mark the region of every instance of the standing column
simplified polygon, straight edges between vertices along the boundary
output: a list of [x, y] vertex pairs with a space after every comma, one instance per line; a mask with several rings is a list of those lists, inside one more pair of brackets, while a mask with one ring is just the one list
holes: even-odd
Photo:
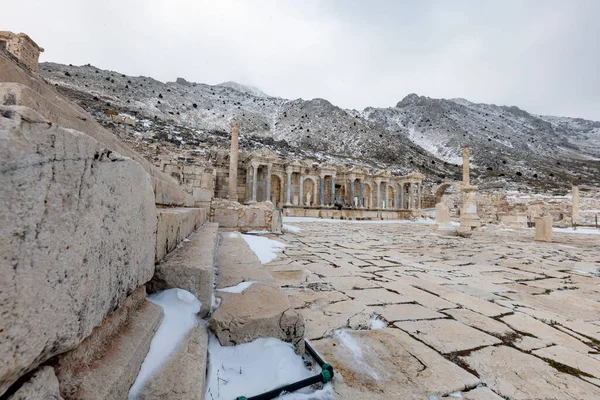
[[388, 182], [385, 182], [385, 208], [389, 208], [389, 186]]
[[375, 181], [375, 182], [377, 186], [377, 192], [376, 190], [377, 197], [377, 201], [376, 208], [380, 208], [381, 206], [381, 198], [380, 193], [381, 189], [380, 184], [381, 186], [381, 181]]
[[291, 205], [292, 186], [291, 181], [292, 169], [290, 168], [286, 168], [287, 178], [287, 183], [286, 192], [287, 194], [286, 205]]
[[317, 202], [318, 188], [317, 182], [313, 180], [313, 190], [311, 202], [310, 206], [316, 206]]
[[299, 197], [299, 206], [304, 206], [304, 198], [303, 188], [304, 176], [301, 175], [300, 178]]
[[251, 200], [251, 193], [252, 189], [251, 182], [251, 166], [247, 166], [246, 171], [246, 186], [245, 197], [245, 201], [248, 202]]
[[335, 177], [333, 174], [331, 177], [331, 205], [332, 207], [335, 203]]
[[465, 186], [469, 186], [470, 184], [469, 153], [469, 148], [464, 148], [462, 149], [463, 169], [463, 182]]
[[401, 208], [400, 203], [400, 197], [401, 187], [402, 186], [398, 185], [398, 189], [397, 189], [394, 201], [395, 201], [394, 208], [399, 209]]
[[405, 208], [405, 200], [404, 198], [405, 194], [404, 183], [403, 183], [401, 184], [400, 185], [400, 208], [403, 209]]
[[414, 190], [413, 183], [409, 183], [408, 190], [408, 194], [409, 196], [408, 201], [409, 205], [409, 209], [414, 209]]
[[579, 187], [577, 186], [573, 186], [572, 189], [572, 225], [575, 226], [579, 223], [580, 197], [579, 194]]
[[417, 208], [420, 209], [421, 209], [421, 183], [418, 183], [417, 188]]
[[229, 172], [229, 178], [228, 199], [232, 201], [238, 201], [237, 188], [238, 159], [238, 147], [239, 125], [237, 122], [232, 122], [231, 129], [230, 161]]
[[352, 179], [350, 183], [350, 203], [352, 207], [354, 206], [355, 188], [354, 179]]
[[266, 190], [265, 201], [271, 201], [271, 182], [272, 168], [272, 164], [268, 164], [267, 167], [266, 187]]
[[325, 177], [326, 176], [322, 175], [320, 177], [320, 205], [323, 206], [324, 206], [325, 200]]
[[256, 202], [257, 191], [258, 169], [258, 165], [254, 164], [252, 165], [253, 171], [252, 191], [252, 197], [251, 201], [254, 202]]
[[364, 206], [364, 184], [361, 180], [359, 184], [359, 207], [363, 208]]

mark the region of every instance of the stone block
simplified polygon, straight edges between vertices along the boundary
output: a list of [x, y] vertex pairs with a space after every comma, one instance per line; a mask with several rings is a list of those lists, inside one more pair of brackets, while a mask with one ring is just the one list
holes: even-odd
[[219, 224], [220, 227], [227, 228], [237, 228], [239, 221], [239, 215], [237, 210], [219, 209], [215, 209], [213, 216], [212, 221]]
[[274, 209], [273, 212], [272, 217], [271, 232], [276, 233], [282, 233], [283, 225], [282, 213], [280, 209]]
[[255, 283], [240, 293], [220, 292], [221, 304], [213, 314], [210, 320], [210, 329], [218, 339], [221, 345], [228, 346], [251, 342], [257, 338], [274, 337], [293, 344], [298, 354], [302, 354], [304, 350], [304, 321], [302, 315], [292, 308], [287, 296], [280, 288], [264, 283]]
[[156, 243], [155, 262], [159, 262], [180, 243], [196, 229], [206, 220], [206, 210], [199, 208], [169, 208], [165, 209], [158, 209], [158, 213], [156, 231]]
[[137, 395], [137, 400], [159, 400], [166, 399], [189, 400], [200, 400], [204, 397], [207, 360], [208, 354], [208, 330], [205, 322], [199, 320], [197, 326], [189, 333], [176, 353], [172, 355], [166, 365], [156, 372], [154, 376], [148, 380], [146, 384]]
[[26, 382], [13, 394], [9, 396], [7, 400], [63, 400], [60, 394], [58, 381], [53, 368], [51, 367], [47, 366], [36, 370]]
[[122, 306], [109, 316], [75, 349], [59, 356], [56, 368], [62, 396], [66, 399], [105, 400], [126, 398], [130, 388], [137, 376], [143, 361], [150, 347], [151, 341], [162, 320], [163, 312], [162, 308], [146, 300], [145, 287], [141, 287], [128, 297]]
[[171, 254], [162, 262], [156, 266], [156, 271], [152, 280], [148, 285], [148, 290], [152, 292], [172, 288], [178, 288], [186, 290], [195, 295], [201, 301], [201, 309], [199, 314], [204, 318], [210, 310], [213, 290], [215, 255], [218, 239], [218, 224], [211, 223], [203, 226], [190, 236], [190, 241], [185, 243]]
[[552, 222], [553, 220], [551, 216], [547, 216], [543, 217], [539, 217], [535, 219], [535, 241], [541, 241], [552, 242]]
[[153, 250], [155, 241], [156, 211], [150, 177], [140, 164], [113, 151], [84, 133], [46, 123], [46, 119], [32, 110], [17, 106], [0, 106], [0, 205], [0, 253], [4, 262], [0, 263], [1, 323], [0, 353], [3, 361], [0, 365], [0, 394], [18, 378], [49, 358], [75, 347], [111, 312], [119, 306], [130, 292], [150, 279], [154, 273]]
[[261, 208], [246, 208], [243, 217], [239, 222], [240, 227], [249, 228], [260, 228], [265, 227], [265, 210]]
[[212, 200], [213, 194], [212, 190], [194, 188], [193, 191], [193, 197], [194, 201], [201, 202], [209, 202]]

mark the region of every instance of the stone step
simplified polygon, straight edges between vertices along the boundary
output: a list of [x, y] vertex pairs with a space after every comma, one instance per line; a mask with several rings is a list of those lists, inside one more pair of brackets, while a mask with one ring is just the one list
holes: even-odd
[[137, 400], [169, 399], [188, 400], [202, 400], [204, 397], [206, 372], [208, 352], [208, 328], [205, 321], [198, 319], [197, 325], [188, 335], [179, 348], [166, 364], [150, 378], [137, 396]]
[[156, 266], [154, 278], [147, 284], [149, 293], [172, 288], [178, 288], [186, 290], [195, 295], [201, 301], [201, 309], [199, 315], [203, 317], [207, 316], [211, 307], [214, 283], [214, 277], [215, 255], [217, 251], [218, 237], [218, 223], [209, 223], [202, 226], [188, 238], [189, 241], [185, 242], [178, 248], [166, 257], [163, 262]]
[[207, 209], [203, 208], [163, 208], [157, 209], [158, 219], [157, 224], [156, 245], [155, 262], [158, 263], [169, 253], [176, 249], [178, 245], [194, 231], [205, 223], [207, 219]]
[[126, 399], [130, 388], [137, 376], [143, 361], [149, 349], [152, 339], [162, 320], [163, 314], [162, 308], [146, 300], [145, 287], [141, 287], [126, 299], [123, 305], [103, 321], [102, 325], [94, 329], [91, 335], [87, 338], [75, 349], [59, 356], [56, 368], [61, 394], [64, 399], [108, 400], [117, 399]]
[[240, 293], [217, 291], [214, 295], [221, 300], [219, 307], [214, 311], [209, 322], [210, 328], [223, 346], [235, 345], [250, 342], [258, 338], [273, 337], [292, 343], [300, 355], [304, 352], [304, 321], [302, 315], [294, 310], [286, 293], [273, 283], [273, 278], [262, 266], [254, 253], [245, 241], [238, 233], [222, 232], [217, 258], [218, 271], [217, 288], [223, 288], [235, 286], [242, 282], [255, 282]]

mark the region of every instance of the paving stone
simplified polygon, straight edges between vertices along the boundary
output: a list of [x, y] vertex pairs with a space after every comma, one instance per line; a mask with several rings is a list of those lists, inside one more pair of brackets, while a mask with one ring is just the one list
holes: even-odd
[[549, 347], [533, 351], [533, 353], [543, 358], [550, 359], [577, 369], [591, 375], [596, 378], [600, 378], [600, 360], [575, 352], [568, 348], [561, 346], [551, 346]]
[[346, 290], [359, 289], [378, 288], [379, 287], [376, 282], [364, 278], [359, 276], [351, 276], [347, 277], [343, 276], [341, 277], [333, 277], [329, 278], [329, 281], [334, 288], [342, 291]]
[[348, 300], [317, 307], [306, 308], [297, 310], [304, 316], [305, 324], [305, 337], [309, 339], [315, 339], [331, 335], [335, 330], [343, 328], [360, 329], [368, 329], [370, 326], [370, 320], [373, 310], [359, 302], [352, 300]]
[[421, 320], [425, 319], [446, 318], [444, 314], [439, 313], [417, 304], [392, 304], [394, 305], [378, 306], [371, 307], [376, 312], [384, 317], [388, 322]]
[[600, 388], [586, 382], [574, 376], [559, 372], [540, 359], [505, 346], [494, 346], [478, 350], [465, 357], [460, 357], [469, 367], [477, 372], [484, 383], [495, 392], [504, 397], [517, 400], [536, 399], [567, 399], [590, 400], [600, 398]]
[[503, 398], [498, 395], [489, 388], [484, 386], [480, 386], [470, 391], [462, 393], [463, 399], [468, 400], [503, 400]]
[[309, 289], [288, 288], [284, 288], [284, 291], [288, 296], [293, 307], [297, 309], [302, 308], [319, 308], [329, 304], [345, 300], [349, 300], [348, 296], [341, 292], [333, 290], [329, 291], [317, 291]]
[[500, 340], [454, 320], [444, 319], [437, 320], [406, 322], [397, 322], [393, 324], [431, 346], [438, 351], [444, 354], [473, 349], [483, 346], [498, 344], [502, 342]]
[[413, 299], [401, 294], [396, 293], [380, 288], [373, 288], [375, 289], [351, 290], [344, 290], [343, 292], [348, 296], [366, 305], [375, 305], [392, 304], [413, 302]]
[[461, 368], [445, 359], [437, 353], [400, 330], [394, 329], [380, 329], [370, 331], [348, 332], [324, 339], [311, 342], [325, 359], [333, 365], [339, 378], [334, 384], [338, 399], [426, 399], [430, 396], [437, 396], [462, 390], [466, 387], [474, 387], [479, 383], [479, 379]]
[[505, 324], [491, 318], [466, 309], [450, 309], [443, 312], [449, 315], [460, 322], [498, 337], [505, 337], [517, 334]]

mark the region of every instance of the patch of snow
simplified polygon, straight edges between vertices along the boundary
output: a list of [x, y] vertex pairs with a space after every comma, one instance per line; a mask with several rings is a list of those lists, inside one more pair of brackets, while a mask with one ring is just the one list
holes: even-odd
[[282, 228], [284, 232], [286, 232], [297, 233], [301, 231], [301, 229], [297, 227], [290, 225], [286, 225], [284, 224]]
[[251, 231], [245, 232], [248, 234], [257, 235], [261, 235], [270, 234], [271, 232], [264, 230], [258, 230], [256, 231]]
[[277, 258], [277, 253], [282, 251], [287, 245], [278, 241], [263, 237], [259, 236], [248, 235], [242, 234], [242, 237], [257, 256], [262, 264], [265, 264], [270, 262]]
[[572, 228], [552, 228], [553, 232], [569, 233], [588, 234], [593, 234], [600, 235], [600, 229], [591, 228], [583, 227], [579, 227], [575, 230]]
[[[249, 343], [232, 346], [221, 346], [215, 336], [211, 333], [209, 339], [209, 358], [205, 399], [230, 400], [242, 396], [251, 397], [265, 392], [309, 377], [318, 374], [321, 370], [316, 366], [317, 372], [306, 368], [302, 357], [295, 354], [293, 346], [278, 339], [272, 338], [261, 338]], [[293, 400], [309, 399], [320, 400], [329, 400], [334, 398], [330, 383], [319, 390], [309, 387], [296, 392], [277, 397], [280, 399]]]
[[241, 293], [246, 289], [252, 285], [256, 281], [248, 281], [246, 282], [242, 282], [234, 286], [219, 289], [216, 290], [222, 292], [235, 293]]
[[241, 234], [237, 232], [232, 232], [229, 234], [229, 238], [237, 238], [241, 236]]
[[351, 220], [329, 219], [309, 217], [283, 217], [283, 222], [296, 223], [305, 223], [303, 222], [312, 223], [342, 223], [365, 224], [409, 224], [413, 223], [420, 224], [435, 224], [435, 220], [431, 219], [423, 219], [421, 218], [413, 220]]
[[170, 356], [177, 348], [191, 329], [193, 329], [197, 322], [197, 318], [196, 314], [200, 311], [201, 305], [200, 301], [191, 293], [182, 289], [175, 288], [162, 291], [149, 295], [147, 299], [163, 308], [164, 314], [162, 322], [151, 341], [150, 348], [142, 364], [138, 375], [129, 392], [128, 399], [135, 399], [149, 378], [168, 360]]
[[461, 392], [457, 391], [458, 392], [453, 392], [448, 395], [448, 397], [459, 398], [463, 398], [463, 396]]
[[379, 379], [377, 373], [373, 370], [371, 366], [364, 362], [364, 359], [361, 347], [357, 340], [351, 336], [351, 330], [344, 329], [340, 329], [335, 331], [333, 337], [338, 339], [341, 345], [345, 347], [353, 357], [363, 371], [368, 374], [373, 378], [377, 380]]
[[378, 315], [374, 315], [371, 317], [370, 324], [370, 329], [374, 330], [377, 329], [382, 329], [387, 327], [387, 325], [384, 321], [380, 320]]

